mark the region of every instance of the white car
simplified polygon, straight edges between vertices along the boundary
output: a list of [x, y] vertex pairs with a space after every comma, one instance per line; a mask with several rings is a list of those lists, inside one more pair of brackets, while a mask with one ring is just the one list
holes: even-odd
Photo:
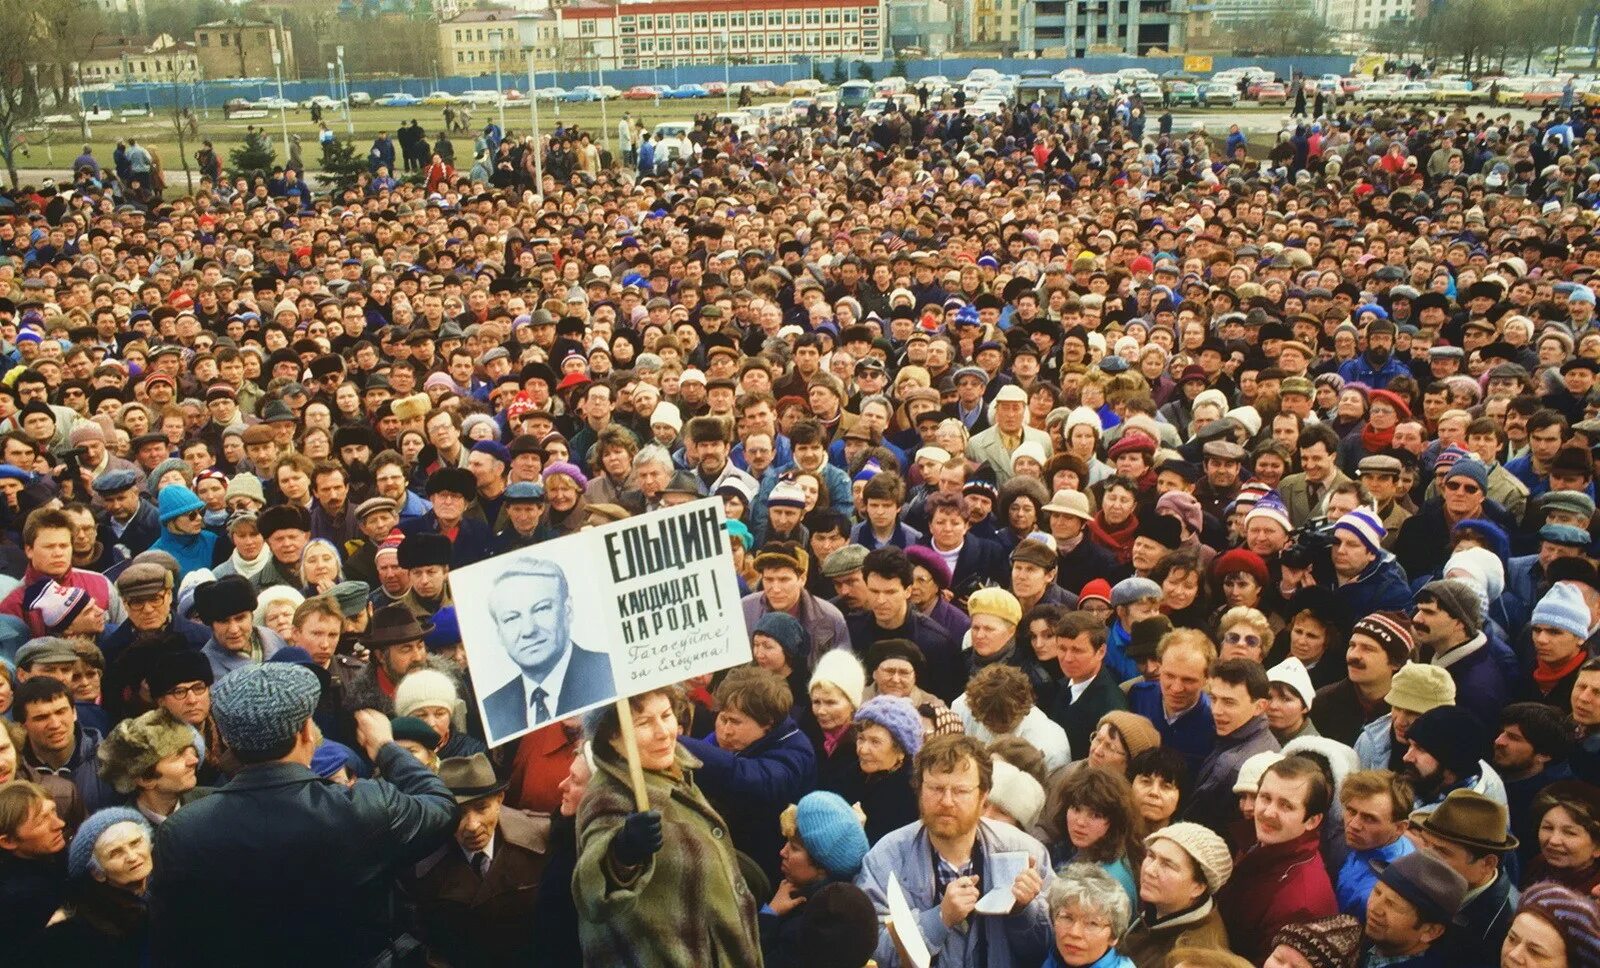
[[653, 132], [659, 139], [656, 145], [655, 159], [658, 164], [687, 158], [695, 150], [687, 135], [693, 128], [692, 122], [679, 121], [657, 123]]
[[459, 96], [460, 101], [469, 105], [486, 106], [495, 106], [499, 104], [502, 98], [501, 94], [493, 90], [475, 89], [462, 92]]
[[349, 101], [352, 106], [366, 106], [372, 104], [372, 97], [369, 93], [362, 91], [350, 92], [348, 97]]
[[270, 96], [253, 103], [258, 107], [273, 110], [293, 110], [299, 107], [298, 102], [285, 98]]
[[340, 100], [324, 95], [314, 95], [301, 103], [302, 107], [309, 109], [314, 106], [319, 106], [325, 110], [336, 109], [340, 108], [343, 104]]

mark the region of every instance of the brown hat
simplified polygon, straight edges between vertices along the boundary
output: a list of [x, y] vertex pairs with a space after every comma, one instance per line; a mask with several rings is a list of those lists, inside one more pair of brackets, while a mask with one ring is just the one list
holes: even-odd
[[377, 611], [372, 617], [368, 631], [360, 639], [369, 648], [381, 648], [398, 644], [423, 641], [425, 637], [433, 628], [433, 623], [426, 619], [419, 620], [405, 605], [391, 604]]
[[1054, 571], [1058, 565], [1058, 559], [1055, 551], [1042, 541], [1031, 538], [1020, 541], [1013, 551], [1011, 557], [1013, 563], [1019, 562], [1034, 565], [1046, 571]]
[[599, 525], [623, 520], [630, 516], [630, 512], [624, 507], [611, 503], [600, 502], [586, 505], [586, 510], [589, 515], [589, 524]]
[[271, 443], [277, 438], [269, 425], [262, 423], [258, 423], [246, 427], [241, 435], [242, 442], [247, 446]]
[[1446, 840], [1479, 850], [1500, 852], [1517, 848], [1520, 841], [1508, 832], [1508, 814], [1506, 806], [1473, 790], [1459, 789], [1453, 791], [1433, 809], [1411, 813], [1410, 821], [1414, 826]]
[[130, 563], [117, 578], [115, 583], [120, 596], [125, 600], [152, 598], [173, 588], [173, 576], [166, 568], [151, 562]]
[[1353, 968], [1362, 938], [1362, 923], [1346, 914], [1315, 921], [1287, 925], [1277, 933], [1268, 952], [1280, 945], [1286, 945], [1301, 954], [1313, 968]]
[[1127, 756], [1130, 761], [1140, 753], [1148, 749], [1159, 747], [1161, 743], [1160, 735], [1153, 724], [1144, 716], [1126, 711], [1118, 710], [1104, 714], [1096, 724], [1096, 730], [1101, 725], [1110, 724], [1116, 729], [1127, 749]]
[[1157, 655], [1158, 647], [1161, 639], [1174, 628], [1169, 616], [1158, 615], [1136, 621], [1130, 630], [1130, 640], [1123, 652], [1127, 657], [1134, 660], [1153, 658]]

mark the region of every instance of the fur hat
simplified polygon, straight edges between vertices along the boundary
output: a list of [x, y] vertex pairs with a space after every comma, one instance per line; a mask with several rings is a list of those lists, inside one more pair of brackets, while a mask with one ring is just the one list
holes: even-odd
[[1014, 820], [1020, 829], [1029, 831], [1036, 824], [1045, 804], [1045, 792], [1038, 780], [997, 755], [992, 757], [993, 764], [992, 785], [989, 795], [989, 802]]
[[189, 747], [200, 747], [203, 743], [194, 728], [159, 709], [147, 712], [135, 718], [121, 721], [103, 740], [98, 749], [101, 778], [119, 793], [130, 794], [137, 790], [137, 780], [160, 761]]
[[827, 651], [819, 660], [809, 682], [809, 690], [820, 684], [826, 684], [838, 689], [854, 709], [861, 705], [866, 683], [866, 673], [859, 659], [847, 648], [838, 648]]
[[258, 603], [257, 593], [248, 579], [238, 575], [231, 575], [197, 586], [194, 596], [194, 607], [197, 619], [204, 623], [218, 622], [244, 612], [254, 612]]
[[419, 532], [405, 536], [399, 548], [399, 566], [406, 569], [430, 566], [450, 566], [453, 549], [450, 542], [444, 535], [432, 532]]
[[396, 399], [391, 401], [391, 412], [398, 419], [403, 421], [414, 418], [426, 416], [433, 408], [428, 394], [419, 392], [410, 396]]

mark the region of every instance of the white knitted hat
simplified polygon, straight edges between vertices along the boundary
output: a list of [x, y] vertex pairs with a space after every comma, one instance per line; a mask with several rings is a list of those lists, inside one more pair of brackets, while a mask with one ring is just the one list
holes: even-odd
[[396, 716], [410, 716], [418, 709], [431, 706], [444, 708], [450, 711], [453, 731], [466, 732], [466, 711], [464, 702], [460, 699], [454, 682], [443, 673], [432, 669], [422, 668], [408, 673], [397, 686], [394, 699]]
[[1158, 839], [1168, 839], [1186, 852], [1192, 859], [1205, 881], [1209, 892], [1214, 895], [1227, 883], [1233, 870], [1233, 866], [1229, 849], [1221, 837], [1209, 828], [1193, 822], [1177, 822], [1145, 837], [1146, 847]]
[[819, 684], [832, 685], [840, 691], [855, 709], [860, 707], [866, 685], [866, 673], [861, 663], [848, 648], [836, 648], [824, 654], [817, 662], [808, 686], [808, 691]]
[[1312, 706], [1315, 690], [1307, 669], [1299, 658], [1290, 656], [1266, 671], [1269, 682], [1281, 683], [1287, 686], [1300, 697], [1308, 713]]

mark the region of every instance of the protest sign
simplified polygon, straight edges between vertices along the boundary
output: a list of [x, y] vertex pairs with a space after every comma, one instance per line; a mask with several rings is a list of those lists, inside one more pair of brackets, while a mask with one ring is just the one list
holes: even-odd
[[750, 650], [720, 499], [704, 499], [594, 528], [498, 556], [452, 572], [450, 582], [471, 678], [490, 745], [497, 745], [553, 721], [577, 715], [606, 702], [750, 661]]

